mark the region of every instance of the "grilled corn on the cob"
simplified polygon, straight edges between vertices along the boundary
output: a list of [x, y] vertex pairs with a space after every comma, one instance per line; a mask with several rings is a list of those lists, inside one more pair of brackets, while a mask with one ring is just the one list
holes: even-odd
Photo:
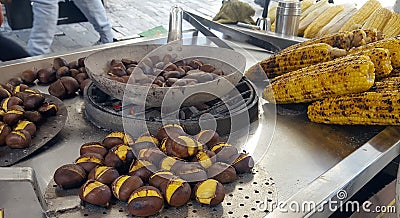
[[366, 20], [376, 9], [381, 8], [381, 4], [376, 0], [369, 0], [352, 16], [351, 16], [349, 20], [345, 23], [344, 24], [339, 31], [349, 31], [362, 26], [365, 22]]
[[390, 80], [386, 81], [381, 81], [375, 82], [373, 86], [370, 91], [379, 92], [399, 92], [400, 90], [400, 81], [395, 81]]
[[346, 94], [363, 92], [371, 88], [374, 82], [375, 77], [373, 64], [370, 60], [368, 56], [356, 56], [357, 60], [345, 62], [335, 66], [326, 67], [327, 63], [318, 64], [317, 70], [315, 65], [310, 67], [314, 70], [302, 69], [300, 70], [307, 73], [300, 73], [296, 71], [291, 72], [286, 75], [282, 75], [282, 79], [277, 78], [277, 79], [264, 89], [263, 97], [270, 102], [279, 104], [296, 103], [309, 102], [329, 97]]
[[362, 29], [374, 29], [382, 31], [385, 26], [390, 19], [392, 15], [392, 13], [389, 9], [385, 8], [380, 8], [376, 10], [375, 10], [371, 15], [366, 21], [362, 27]]
[[369, 56], [371, 60], [374, 64], [375, 70], [375, 75], [377, 79], [388, 77], [393, 69], [392, 65], [391, 64], [390, 53], [388, 49], [380, 48], [375, 48], [371, 49], [367, 49], [355, 54], [356, 55], [364, 55]]
[[328, 98], [312, 103], [308, 108], [308, 118], [313, 122], [330, 124], [353, 125], [400, 125], [400, 92], [366, 92], [362, 93]]
[[389, 77], [400, 77], [400, 68], [394, 68], [390, 74]]
[[260, 64], [265, 72], [268, 78], [270, 78], [292, 71], [315, 64], [324, 62], [332, 60], [332, 59], [346, 55], [346, 51], [341, 49], [334, 48], [327, 44], [323, 43], [318, 43], [316, 44], [308, 45], [294, 50], [290, 52], [280, 53], [260, 62]]
[[270, 20], [270, 21], [272, 25], [275, 21], [276, 17], [277, 5], [273, 5], [275, 6], [271, 6], [268, 11], [268, 17]]
[[352, 49], [348, 52], [351, 54], [356, 53], [360, 51], [369, 49], [374, 48], [384, 48], [389, 50], [390, 51], [391, 61], [393, 68], [399, 68], [400, 66], [399, 56], [400, 48], [400, 37], [390, 37], [392, 38], [388, 38], [378, 41], [374, 42], [355, 48]]
[[339, 32], [339, 30], [343, 25], [357, 10], [358, 9], [354, 6], [353, 6], [350, 5], [345, 7], [345, 10], [344, 10], [338, 14], [327, 24], [320, 30], [317, 36], [322, 37], [331, 34]]
[[391, 37], [396, 36], [400, 34], [400, 14], [396, 13], [393, 13], [391, 17], [383, 29], [383, 33], [388, 37]]
[[313, 0], [304, 0], [302, 1], [301, 2], [301, 12], [303, 12], [314, 4], [316, 2]]
[[316, 37], [319, 31], [327, 24], [339, 13], [344, 10], [344, 6], [340, 5], [336, 5], [328, 8], [326, 11], [316, 18], [314, 20], [305, 30], [304, 33], [304, 37], [307, 38], [312, 38]]
[[328, 0], [321, 0], [314, 4], [309, 7], [305, 10], [303, 11], [302, 9], [302, 12], [300, 16], [300, 21], [302, 20], [312, 12], [315, 10], [317, 10], [322, 6], [328, 3]]
[[[315, 19], [316, 18], [322, 14], [325, 13], [326, 10], [331, 7], [331, 4], [328, 3], [328, 1], [322, 0], [325, 3], [321, 5], [319, 5], [321, 6], [311, 12], [305, 17], [302, 19], [300, 19], [298, 30], [298, 34], [299, 36], [303, 36], [305, 30]], [[310, 8], [313, 7], [312, 5]], [[316, 5], [319, 3], [315, 4]]]

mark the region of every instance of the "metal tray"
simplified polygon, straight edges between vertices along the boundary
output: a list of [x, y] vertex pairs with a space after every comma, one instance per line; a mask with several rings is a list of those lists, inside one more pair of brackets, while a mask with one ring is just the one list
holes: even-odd
[[36, 136], [33, 138], [30, 146], [24, 149], [12, 149], [7, 146], [0, 147], [0, 167], [9, 166], [14, 164], [32, 154], [36, 151], [41, 148], [54, 137], [59, 133], [64, 126], [68, 115], [67, 110], [63, 102], [59, 99], [53, 96], [46, 94], [44, 94], [47, 102], [54, 102], [59, 106], [59, 110], [56, 116], [50, 117], [46, 119], [45, 123], [37, 126]]
[[[172, 207], [164, 206], [164, 209], [157, 215], [152, 217], [174, 218], [179, 217], [264, 217], [276, 207], [277, 203], [277, 195], [275, 183], [266, 170], [256, 166], [253, 170], [252, 174], [244, 174], [238, 175], [238, 180], [232, 183], [224, 185], [226, 194], [224, 200], [220, 205], [213, 207], [205, 206], [201, 205], [194, 201], [189, 201], [186, 205], [179, 207]], [[112, 202], [110, 208], [101, 207], [82, 202], [78, 196], [79, 189], [61, 190], [52, 179], [45, 191], [44, 198], [48, 207], [46, 214], [49, 217], [55, 217], [59, 218], [68, 217], [104, 217], [120, 218], [127, 217], [128, 213], [125, 202], [118, 201]]]

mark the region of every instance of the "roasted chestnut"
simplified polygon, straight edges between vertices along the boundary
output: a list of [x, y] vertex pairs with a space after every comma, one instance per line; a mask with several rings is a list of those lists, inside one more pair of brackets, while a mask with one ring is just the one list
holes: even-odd
[[168, 124], [163, 126], [158, 130], [156, 138], [157, 137], [161, 142], [164, 138], [168, 137], [172, 138], [177, 137], [183, 135], [187, 135], [184, 130], [182, 126], [178, 124]]
[[72, 61], [68, 63], [68, 67], [71, 69], [75, 69], [79, 68], [78, 62], [76, 61]]
[[118, 199], [126, 202], [134, 191], [143, 186], [144, 184], [140, 177], [136, 176], [130, 176], [124, 175], [117, 178], [113, 181], [111, 186], [114, 196]]
[[132, 163], [129, 170], [129, 175], [133, 176], [137, 176], [141, 178], [143, 182], [148, 182], [149, 179], [152, 174], [157, 171], [157, 168], [151, 162], [143, 160], [137, 160], [133, 162]]
[[24, 112], [23, 109], [12, 110], [10, 109], [5, 113], [3, 117], [3, 121], [9, 125], [9, 126], [13, 126], [19, 122], [23, 117], [24, 116]]
[[87, 153], [82, 155], [75, 160], [75, 164], [79, 165], [80, 166], [85, 169], [85, 171], [89, 173], [91, 170], [97, 166], [102, 165], [104, 165], [104, 160], [102, 156], [98, 154], [94, 153]]
[[86, 58], [87, 57], [81, 57], [83, 58], [79, 58], [78, 61], [78, 67], [85, 67], [85, 63], [84, 62]]
[[215, 67], [209, 64], [203, 64], [199, 69], [202, 71], [209, 73], [213, 72], [215, 69]]
[[166, 185], [168, 182], [169, 181], [176, 178], [179, 178], [172, 173], [173, 172], [168, 171], [160, 170], [162, 171], [158, 171], [151, 176], [150, 176], [149, 180], [149, 184], [154, 187], [159, 188], [162, 186]]
[[223, 201], [225, 196], [225, 192], [224, 188], [222, 184], [216, 180], [212, 179], [207, 179], [206, 181], [200, 182], [195, 186], [194, 191], [196, 200], [198, 203], [213, 206], [215, 206], [219, 204]]
[[32, 136], [34, 136], [36, 132], [37, 129], [35, 124], [32, 122], [24, 120], [21, 121], [20, 120], [14, 130], [16, 131], [25, 130]]
[[192, 138], [188, 136], [177, 136], [179, 137], [171, 138], [167, 138], [167, 140], [163, 141], [163, 143], [162, 147], [165, 147], [167, 154], [181, 158], [187, 158], [192, 156], [196, 154], [200, 150], [202, 150], [202, 145]]
[[189, 162], [185, 164], [184, 164], [174, 172], [176, 175], [185, 180], [191, 183], [194, 182], [203, 181], [207, 179], [208, 178], [207, 175], [206, 171], [197, 163], [193, 163]]
[[212, 166], [216, 161], [215, 153], [211, 151], [207, 150], [203, 150], [205, 151], [200, 151], [193, 157], [192, 161], [194, 162], [198, 162], [202, 167], [206, 169]]
[[159, 146], [159, 142], [157, 138], [155, 136], [149, 135], [143, 135], [139, 137], [135, 142], [136, 143], [145, 142], [149, 142], [153, 143], [157, 146]]
[[56, 79], [56, 73], [54, 69], [52, 68], [46, 68], [38, 70], [37, 74], [39, 82], [45, 84], [49, 84], [55, 81]]
[[85, 73], [80, 73], [74, 77], [78, 82], [80, 84], [85, 80], [89, 78], [87, 74]]
[[0, 88], [0, 100], [10, 97], [11, 97], [11, 93], [5, 89], [4, 88]]
[[70, 69], [70, 76], [74, 78], [79, 74], [82, 73], [77, 69]]
[[36, 71], [29, 69], [30, 70], [26, 70], [21, 73], [21, 79], [22, 79], [24, 83], [29, 84], [33, 84], [34, 82], [37, 78], [37, 71]]
[[121, 145], [113, 146], [115, 147], [111, 148], [105, 157], [105, 165], [109, 166], [114, 167], [120, 171], [120, 172], [124, 172], [128, 170], [130, 165], [134, 158], [134, 156], [132, 150], [128, 145], [122, 144]]
[[25, 148], [29, 146], [31, 142], [31, 135], [25, 130], [22, 130], [18, 131], [13, 131], [6, 136], [6, 143], [10, 148], [14, 148], [19, 149]]
[[239, 156], [238, 151], [235, 147], [230, 144], [226, 143], [219, 143], [215, 145], [214, 145], [211, 150], [212, 151], [216, 153], [217, 161], [220, 162], [224, 162], [230, 164]]
[[233, 161], [232, 165], [236, 170], [236, 172], [240, 174], [243, 173], [250, 173], [252, 169], [254, 166], [254, 161], [252, 157], [247, 154], [241, 153], [237, 159]]
[[67, 66], [68, 66], [68, 63], [64, 58], [58, 57], [54, 59], [53, 62], [53, 67], [56, 71], [57, 70], [62, 67]]
[[113, 132], [111, 133], [105, 137], [105, 138], [102, 142], [103, 146], [107, 148], [107, 149], [111, 149], [113, 147], [117, 145], [124, 144], [128, 145], [133, 143], [134, 142], [133, 138], [129, 135], [123, 132]]
[[106, 185], [98, 181], [93, 180], [89, 180], [85, 183], [84, 183], [80, 189], [79, 194], [80, 199], [84, 201], [92, 204], [106, 207], [108, 206], [112, 196], [111, 189]]
[[168, 204], [172, 206], [181, 206], [185, 204], [190, 200], [191, 194], [191, 188], [188, 182], [178, 178], [174, 178], [176, 179], [169, 180], [166, 185], [162, 186], [161, 187], [161, 192], [163, 195]]
[[58, 168], [55, 172], [53, 177], [56, 184], [62, 188], [65, 189], [77, 188], [81, 186], [86, 180], [87, 175], [84, 169], [81, 167], [75, 164], [67, 164]]
[[105, 156], [108, 152], [108, 150], [98, 142], [90, 142], [82, 145], [80, 149], [80, 155], [82, 155], [88, 153], [96, 153], [102, 155], [100, 156]]
[[160, 161], [160, 168], [161, 170], [174, 171], [178, 169], [184, 164], [185, 164], [184, 160], [176, 157], [166, 156]]
[[56, 70], [56, 78], [59, 79], [62, 77], [69, 76], [71, 75], [69, 67], [65, 66], [64, 66], [60, 67], [60, 68]]
[[135, 156], [138, 157], [139, 155], [140, 150], [147, 148], [157, 148], [157, 146], [152, 142], [137, 142], [139, 143], [135, 143], [131, 145], [132, 151], [133, 151]]
[[26, 110], [34, 110], [38, 108], [42, 105], [45, 100], [45, 96], [44, 98], [43, 94], [38, 94], [34, 93], [36, 94], [31, 94], [27, 95], [24, 99], [23, 105]]
[[107, 185], [111, 185], [111, 184], [115, 179], [119, 177], [119, 173], [118, 172], [115, 168], [106, 166], [97, 166], [91, 170], [88, 176], [88, 180], [89, 179], [95, 180]]
[[0, 125], [0, 146], [1, 146], [5, 145], [6, 141], [6, 136], [11, 132], [11, 128], [6, 124], [1, 122]]
[[25, 111], [24, 113], [24, 117], [29, 121], [33, 122], [34, 123], [39, 123], [42, 119], [42, 118], [41, 114], [37, 111]]
[[40, 114], [46, 117], [53, 116], [55, 116], [57, 113], [59, 109], [57, 105], [57, 104], [50, 102], [52, 103], [45, 102], [40, 108], [39, 106], [38, 112], [40, 112]]
[[91, 79], [86, 79], [80, 83], [80, 89], [83, 94], [84, 89], [91, 81]]
[[142, 160], [146, 160], [152, 163], [156, 166], [158, 166], [161, 160], [166, 156], [162, 151], [157, 148], [145, 148], [140, 150], [137, 156], [138, 159]]
[[143, 186], [133, 192], [128, 201], [128, 209], [129, 213], [135, 216], [149, 216], [157, 214], [163, 208], [164, 200], [161, 193], [160, 192], [157, 188], [149, 186]]
[[6, 98], [2, 100], [1, 105], [2, 108], [6, 113], [10, 107], [14, 105], [23, 105], [23, 103], [22, 99], [18, 98], [19, 97], [11, 96], [13, 97]]
[[218, 134], [218, 133], [213, 130], [201, 130], [195, 137], [195, 139], [200, 142], [204, 145], [208, 145], [206, 146], [210, 149], [216, 144], [219, 142], [220, 142], [220, 138]]
[[236, 180], [237, 178], [237, 176], [235, 168], [234, 168], [228, 164], [221, 162], [217, 162], [207, 169], [207, 174], [209, 178], [212, 178], [222, 183], [223, 184], [232, 182]]
[[50, 94], [60, 99], [64, 99], [66, 96], [67, 95], [66, 90], [61, 80], [57, 80], [49, 86], [48, 90]]
[[19, 77], [13, 77], [15, 78], [11, 78], [10, 81], [9, 79], [7, 83], [11, 84], [13, 86], [17, 86], [23, 83], [22, 79]]

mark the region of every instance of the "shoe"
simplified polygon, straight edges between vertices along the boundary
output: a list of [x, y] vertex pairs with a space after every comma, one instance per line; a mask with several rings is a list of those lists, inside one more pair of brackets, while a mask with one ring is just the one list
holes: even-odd
[[[98, 41], [93, 44], [94, 45], [100, 45], [105, 44], [107, 43], [103, 43], [100, 39]], [[118, 42], [118, 40], [114, 38], [113, 39], [112, 43], [113, 42]]]

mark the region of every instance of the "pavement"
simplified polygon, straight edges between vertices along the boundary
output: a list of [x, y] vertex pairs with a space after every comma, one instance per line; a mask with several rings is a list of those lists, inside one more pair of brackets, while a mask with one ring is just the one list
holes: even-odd
[[[104, 0], [106, 10], [109, 19], [113, 27], [114, 35], [117, 40], [123, 40], [138, 37], [139, 33], [161, 25], [168, 30], [169, 16], [170, 8], [176, 5], [180, 6], [184, 9], [206, 17], [213, 17], [219, 10], [222, 4], [222, 0], [193, 0], [189, 1], [179, 0], [149, 0], [145, 1], [133, 0]], [[51, 48], [51, 52], [69, 52], [81, 48], [89, 47], [95, 44], [99, 37], [97, 33], [93, 28], [90, 23], [86, 22], [78, 23], [59, 25], [58, 30]], [[30, 29], [18, 30], [11, 30], [6, 21], [0, 29], [1, 34], [14, 40], [19, 44], [26, 48], [30, 33]], [[241, 0], [248, 3], [259, 12], [263, 9], [259, 6], [253, 0]], [[194, 28], [184, 21], [183, 28], [185, 30]]]

